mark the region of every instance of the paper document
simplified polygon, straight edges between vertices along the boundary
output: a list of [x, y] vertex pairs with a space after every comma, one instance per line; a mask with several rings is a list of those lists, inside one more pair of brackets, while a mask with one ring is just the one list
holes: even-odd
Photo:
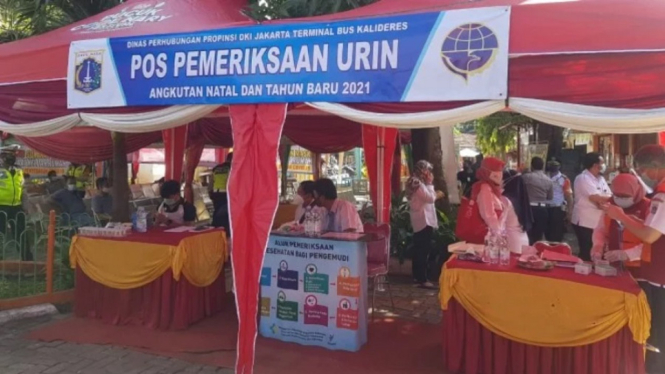
[[167, 230], [163, 231], [169, 233], [177, 233], [188, 232], [192, 230], [193, 228], [194, 227], [186, 226], [180, 226]]

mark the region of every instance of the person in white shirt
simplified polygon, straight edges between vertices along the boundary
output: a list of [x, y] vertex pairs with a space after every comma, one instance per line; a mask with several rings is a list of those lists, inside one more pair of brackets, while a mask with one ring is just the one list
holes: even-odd
[[422, 159], [415, 164], [413, 174], [407, 182], [407, 196], [410, 206], [410, 216], [414, 234], [413, 238], [414, 250], [412, 265], [412, 272], [415, 282], [422, 288], [435, 288], [431, 276], [436, 273], [433, 267], [436, 256], [433, 250], [432, 239], [434, 231], [438, 226], [438, 220], [434, 204], [436, 200], [444, 197], [443, 192], [434, 190], [433, 181], [432, 164]]
[[313, 210], [317, 208], [315, 203], [314, 194], [314, 189], [315, 181], [303, 181], [299, 185], [295, 202], [297, 206], [294, 219], [295, 222], [301, 225], [304, 224], [305, 218], [305, 214], [308, 208]]
[[591, 260], [590, 256], [593, 243], [592, 239], [594, 230], [598, 225], [603, 216], [603, 212], [601, 206], [609, 201], [612, 195], [609, 186], [603, 176], [606, 170], [606, 165], [603, 157], [596, 153], [589, 153], [583, 157], [583, 166], [585, 170], [577, 176], [574, 182], [574, 205], [571, 222], [574, 230], [577, 237], [580, 250], [579, 257], [586, 262]]
[[314, 195], [316, 204], [326, 209], [327, 213], [323, 222], [324, 231], [333, 232], [355, 232], [362, 233], [364, 230], [363, 225], [355, 205], [347, 201], [338, 199], [336, 187], [331, 179], [323, 178], [316, 181], [314, 187]]

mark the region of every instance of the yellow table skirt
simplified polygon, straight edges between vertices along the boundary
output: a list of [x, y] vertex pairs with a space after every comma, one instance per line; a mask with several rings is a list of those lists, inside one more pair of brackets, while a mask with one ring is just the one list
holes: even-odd
[[612, 336], [625, 326], [629, 326], [636, 343], [645, 344], [649, 335], [651, 315], [645, 294], [641, 291], [637, 294], [571, 281], [536, 275], [531, 276], [516, 272], [468, 269], [465, 265], [451, 268], [450, 263], [456, 261], [453, 257], [444, 267], [440, 281], [440, 300], [442, 309], [446, 310], [450, 299], [454, 297], [472, 317], [490, 331], [505, 338], [524, 344], [547, 347], [571, 347], [592, 344]]
[[[221, 229], [209, 232], [198, 233], [185, 237], [176, 245], [159, 244], [93, 237], [75, 236], [70, 247], [70, 264], [72, 268], [80, 267], [86, 275], [95, 281], [109, 287], [119, 289], [129, 289], [141, 287], [155, 280], [171, 268], [175, 280], [180, 280], [181, 273], [192, 284], [199, 287], [205, 287], [211, 284], [217, 279], [228, 256], [226, 236]], [[168, 235], [172, 233], [160, 233], [160, 235]]]

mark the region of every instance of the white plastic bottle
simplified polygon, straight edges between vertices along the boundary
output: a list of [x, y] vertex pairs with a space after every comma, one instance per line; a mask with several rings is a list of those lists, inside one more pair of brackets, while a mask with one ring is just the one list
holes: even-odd
[[490, 264], [495, 265], [499, 264], [499, 237], [498, 233], [491, 231], [490, 236], [490, 241], [489, 248], [488, 248]]
[[313, 234], [313, 220], [311, 207], [307, 206], [305, 213], [304, 228], [304, 234], [307, 236], [312, 236]]
[[506, 266], [510, 265], [510, 250], [508, 246], [508, 238], [507, 233], [504, 229], [500, 234], [498, 238], [499, 238], [498, 242], [499, 254], [499, 262], [501, 266]]
[[137, 209], [136, 218], [136, 231], [139, 232], [143, 233], [147, 232], [148, 225], [147, 220], [147, 213], [144, 208], [142, 206]]
[[314, 210], [313, 213], [313, 222], [314, 220], [313, 229], [313, 236], [317, 237], [321, 235], [321, 220], [322, 218], [320, 213], [318, 210]]

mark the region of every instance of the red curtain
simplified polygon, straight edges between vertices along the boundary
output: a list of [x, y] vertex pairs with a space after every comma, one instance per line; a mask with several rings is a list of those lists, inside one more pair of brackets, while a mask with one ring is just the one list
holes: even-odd
[[[398, 133], [397, 129], [363, 125], [363, 134], [362, 138], [365, 152], [365, 159], [367, 166], [370, 185], [370, 194], [378, 223], [390, 223], [391, 182], [391, 174]], [[381, 201], [379, 201], [379, 188], [381, 191]]]
[[258, 306], [260, 271], [271, 227], [278, 205], [278, 174], [276, 161], [287, 106], [278, 104], [267, 104], [263, 105], [231, 105], [229, 112], [231, 119], [235, 144], [231, 173], [228, 186], [232, 237], [232, 262], [236, 291], [236, 301], [239, 322], [236, 369], [237, 374], [252, 374], [254, 361]]
[[665, 146], [665, 132], [660, 132], [659, 135], [659, 143], [661, 146]]
[[204, 149], [204, 144], [202, 141], [201, 143], [188, 147], [185, 154], [185, 184], [184, 193], [186, 201], [193, 203], [194, 201], [193, 187], [192, 186], [194, 178], [195, 171], [201, 159], [202, 154]]
[[162, 134], [165, 152], [165, 180], [175, 180], [180, 182], [182, 178], [183, 162], [187, 138], [188, 125], [178, 127], [165, 130], [163, 130]]
[[135, 151], [134, 153], [133, 151], [131, 155], [132, 159], [132, 167], [131, 172], [132, 170], [131, 180], [131, 184], [135, 184], [138, 174], [140, 166], [140, 155], [139, 151]]

